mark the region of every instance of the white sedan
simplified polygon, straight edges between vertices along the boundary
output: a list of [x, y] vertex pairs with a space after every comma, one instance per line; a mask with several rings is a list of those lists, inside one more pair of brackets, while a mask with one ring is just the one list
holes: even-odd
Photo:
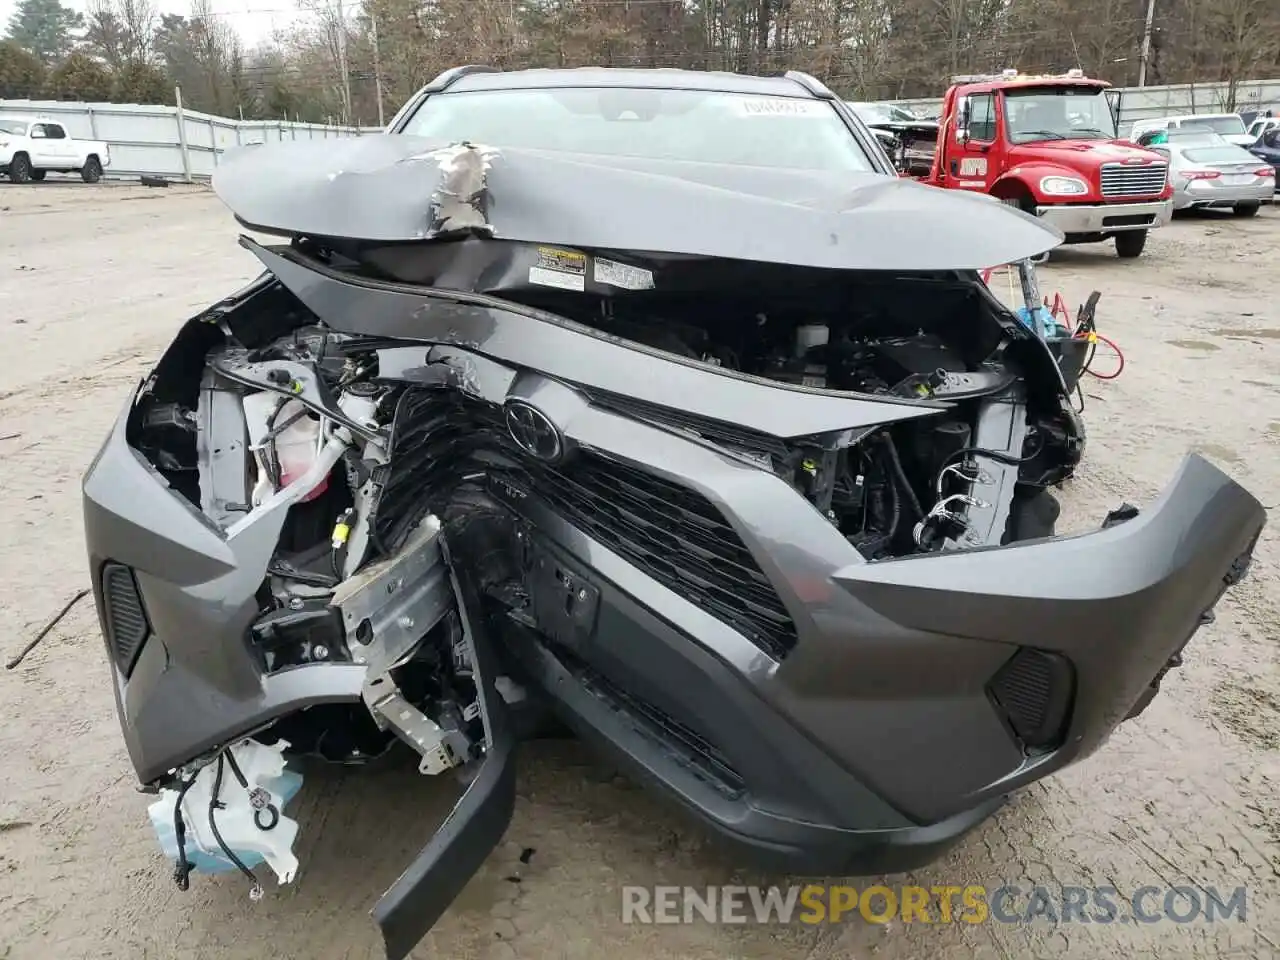
[[1198, 208], [1229, 208], [1238, 216], [1251, 216], [1257, 213], [1262, 203], [1272, 203], [1276, 185], [1274, 168], [1243, 148], [1218, 138], [1185, 138], [1173, 137], [1165, 144], [1150, 147], [1170, 157], [1169, 177], [1174, 187], [1174, 210]]

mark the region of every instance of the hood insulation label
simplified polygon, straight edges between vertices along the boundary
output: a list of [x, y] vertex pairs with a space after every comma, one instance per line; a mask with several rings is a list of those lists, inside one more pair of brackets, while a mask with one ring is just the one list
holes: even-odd
[[538, 260], [536, 264], [530, 268], [528, 277], [529, 283], [580, 292], [585, 291], [586, 256], [582, 252], [552, 247], [537, 247]]
[[597, 258], [594, 262], [593, 277], [596, 282], [628, 290], [644, 290], [655, 289], [654, 276], [652, 271], [610, 260]]

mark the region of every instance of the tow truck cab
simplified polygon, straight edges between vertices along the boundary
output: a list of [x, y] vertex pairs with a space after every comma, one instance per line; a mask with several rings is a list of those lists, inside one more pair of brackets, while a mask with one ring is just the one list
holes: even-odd
[[1065, 243], [1088, 243], [1114, 238], [1119, 257], [1138, 257], [1142, 251], [1148, 230], [1167, 224], [1172, 216], [1172, 191], [1165, 157], [1119, 139], [1105, 81], [1086, 78], [1078, 69], [1059, 76], [1021, 76], [1013, 69], [998, 75], [955, 77], [945, 96], [936, 150], [927, 182], [945, 188], [985, 192], [1054, 224], [1065, 234]]

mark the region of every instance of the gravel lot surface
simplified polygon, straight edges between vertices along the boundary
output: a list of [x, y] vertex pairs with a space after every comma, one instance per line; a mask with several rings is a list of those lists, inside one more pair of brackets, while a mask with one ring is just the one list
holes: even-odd
[[[620, 886], [778, 881], [742, 873], [694, 827], [600, 767], [574, 742], [535, 743], [522, 756], [520, 797], [508, 839], [416, 953], [415, 957], [654, 960], [716, 958], [953, 958], [1266, 957], [1280, 951], [1280, 531], [1273, 512], [1249, 580], [1229, 595], [1149, 710], [1092, 758], [1027, 791], [944, 861], [896, 883], [1113, 886], [1128, 894], [1143, 886], [1248, 887], [1245, 922], [873, 925], [859, 919], [828, 926], [623, 925]], [[253, 905], [240, 878], [195, 876], [189, 894], [176, 891], [149, 826], [121, 740], [92, 604], [82, 602], [17, 669], [0, 672], [0, 959], [91, 958], [381, 958], [381, 944], [366, 912], [451, 806], [456, 786], [420, 778], [405, 757], [359, 773], [314, 774], [289, 812], [302, 823], [300, 879]], [[235, 244], [236, 224], [209, 190], [50, 183], [23, 188], [0, 182], [0, 510], [5, 518], [0, 659], [8, 659], [86, 580], [78, 483], [112, 419], [183, 319], [257, 274], [257, 262]], [[1064, 249], [1041, 270], [1045, 292], [1061, 291], [1073, 310], [1093, 288], [1101, 290], [1100, 329], [1123, 345], [1129, 365], [1115, 382], [1085, 378], [1090, 445], [1082, 472], [1062, 495], [1069, 527], [1090, 528], [1123, 499], [1148, 504], [1190, 449], [1211, 457], [1273, 508], [1280, 499], [1280, 313], [1274, 293], [1280, 254], [1280, 208], [1253, 217], [1193, 216], [1154, 233], [1140, 261], [1119, 261], [1111, 244]]]

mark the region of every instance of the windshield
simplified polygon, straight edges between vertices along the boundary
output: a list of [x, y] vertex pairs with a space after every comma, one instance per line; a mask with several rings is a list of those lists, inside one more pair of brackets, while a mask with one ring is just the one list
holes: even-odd
[[1064, 87], [1047, 89], [1005, 90], [1004, 97], [1007, 130], [1010, 141], [1016, 143], [1063, 139], [1114, 139], [1116, 135], [1115, 123], [1105, 91], [1090, 87]]
[[21, 121], [0, 119], [0, 133], [20, 136], [25, 134], [28, 125], [28, 121]]
[[1238, 115], [1230, 115], [1218, 117], [1201, 117], [1185, 119], [1180, 122], [1181, 128], [1207, 129], [1223, 135], [1242, 134], [1246, 133], [1243, 121]]
[[1232, 145], [1219, 146], [1186, 149], [1182, 151], [1185, 158], [1192, 163], [1214, 164], [1227, 163], [1252, 163], [1256, 166], [1256, 159], [1252, 154], [1240, 147]]
[[873, 163], [830, 103], [807, 98], [765, 97], [719, 92], [623, 88], [569, 88], [508, 90], [447, 93], [429, 97], [403, 127], [402, 133], [452, 142], [464, 140], [489, 145], [621, 157], [834, 172], [874, 171]]

